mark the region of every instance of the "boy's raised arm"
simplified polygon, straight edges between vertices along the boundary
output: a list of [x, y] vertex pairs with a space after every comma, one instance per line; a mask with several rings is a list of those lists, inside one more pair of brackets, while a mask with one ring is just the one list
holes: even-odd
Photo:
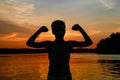
[[30, 37], [26, 43], [28, 46], [35, 47], [45, 47], [46, 43], [45, 41], [43, 42], [35, 42], [36, 39], [41, 32], [47, 32], [48, 30], [46, 26], [43, 26], [41, 27]]
[[85, 47], [91, 45], [93, 43], [89, 36], [87, 34], [82, 28], [80, 25], [76, 24], [72, 27], [72, 30], [78, 31], [81, 32], [81, 33], [83, 36], [85, 40], [86, 41], [80, 41], [82, 42], [78, 41], [72, 41], [72, 45], [76, 47]]

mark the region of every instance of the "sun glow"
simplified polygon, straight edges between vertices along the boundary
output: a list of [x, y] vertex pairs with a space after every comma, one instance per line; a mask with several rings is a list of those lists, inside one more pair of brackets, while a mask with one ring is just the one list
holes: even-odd
[[66, 30], [65, 40], [69, 40], [73, 39], [79, 41], [84, 40], [81, 34], [81, 33], [76, 32], [71, 30], [71, 28], [74, 24], [78, 24], [81, 25], [92, 39], [94, 43], [93, 45], [97, 45], [95, 44], [101, 39], [106, 37], [112, 33], [115, 32], [119, 32], [119, 25], [120, 25], [118, 21], [120, 20], [119, 16], [120, 12], [119, 5], [119, 1], [113, 0], [93, 0], [87, 1], [83, 0], [69, 1], [64, 1], [62, 0], [61, 2], [52, 0], [53, 1], [47, 1], [43, 0], [39, 1], [35, 0], [25, 0], [27, 1], [21, 0], [0, 0], [0, 43], [0, 47], [6, 46], [7, 47], [9, 46], [14, 47], [9, 43], [14, 43], [16, 42], [21, 43], [20, 47], [25, 47], [25, 44], [27, 40], [34, 32], [40, 28], [40, 26], [45, 25], [49, 30], [49, 32], [48, 33], [44, 33], [39, 36], [37, 40], [40, 41], [46, 40], [54, 40], [54, 37], [51, 32], [51, 23], [55, 20], [59, 19], [65, 21], [66, 27], [67, 27]]

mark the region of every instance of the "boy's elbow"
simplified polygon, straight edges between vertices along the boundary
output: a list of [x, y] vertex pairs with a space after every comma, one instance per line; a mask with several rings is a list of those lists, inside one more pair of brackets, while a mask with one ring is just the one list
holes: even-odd
[[92, 45], [94, 43], [90, 40], [88, 43], [88, 46]]
[[92, 45], [94, 43], [92, 41], [88, 44]]
[[29, 46], [29, 44], [30, 43], [26, 42], [26, 45]]
[[32, 44], [30, 42], [26, 42], [26, 45], [32, 47]]
[[85, 41], [85, 46], [89, 46], [93, 44], [93, 43], [90, 39], [89, 41]]

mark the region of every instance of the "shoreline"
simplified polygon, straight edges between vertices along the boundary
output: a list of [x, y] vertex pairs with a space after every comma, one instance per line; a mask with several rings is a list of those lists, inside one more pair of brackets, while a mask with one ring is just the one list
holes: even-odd
[[[40, 53], [38, 54], [43, 53], [47, 53], [47, 50], [45, 49], [38, 49], [24, 48], [1, 48], [0, 51], [0, 55], [1, 53], [4, 54], [12, 54], [10, 53], [15, 54], [19, 54], [17, 53], [23, 54], [36, 53]], [[83, 48], [81, 49], [72, 49], [71, 52], [72, 53], [87, 52], [95, 53], [95, 49], [88, 49], [84, 48], [86, 49]]]
[[[30, 53], [41, 54], [49, 52], [47, 50], [42, 48], [43, 49], [39, 48], [41, 49], [27, 48], [0, 48], [0, 54], [32, 54]], [[78, 49], [73, 49], [72, 48], [71, 53], [85, 53], [85, 52], [89, 53], [102, 54], [120, 54], [120, 50], [110, 50], [112, 49], [104, 50], [99, 50], [91, 48], [76, 48]]]

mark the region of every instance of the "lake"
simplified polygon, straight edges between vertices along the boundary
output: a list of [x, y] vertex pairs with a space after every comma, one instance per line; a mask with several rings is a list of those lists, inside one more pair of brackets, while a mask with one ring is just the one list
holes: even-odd
[[[90, 53], [80, 53], [82, 54], [77, 53], [73, 53], [71, 54], [70, 67], [73, 79], [74, 80], [120, 80], [120, 55], [101, 55]], [[49, 63], [47, 56], [47, 54], [1, 54], [0, 57], [0, 80], [46, 80], [47, 78], [48, 69]]]

